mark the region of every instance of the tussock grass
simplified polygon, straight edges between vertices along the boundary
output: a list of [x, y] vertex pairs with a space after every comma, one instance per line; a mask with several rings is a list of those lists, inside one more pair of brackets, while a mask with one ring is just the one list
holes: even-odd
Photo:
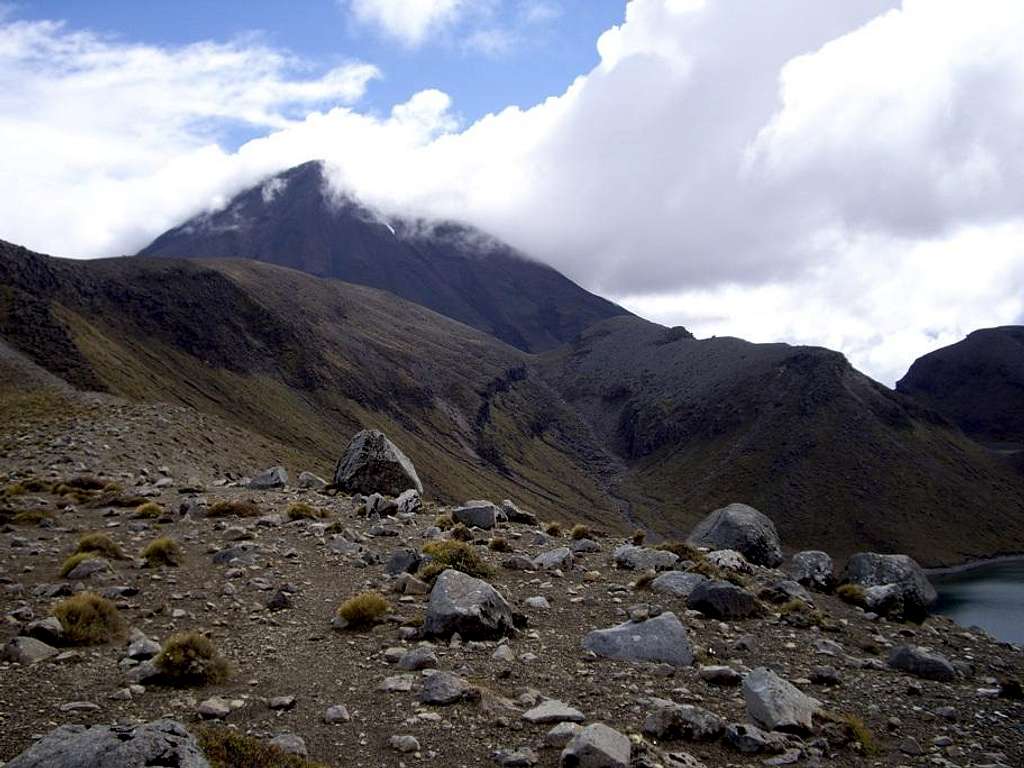
[[125, 624], [115, 605], [110, 601], [94, 593], [82, 592], [61, 602], [55, 606], [53, 613], [60, 622], [64, 631], [64, 635], [68, 642], [78, 645], [95, 645], [105, 643], [124, 635]]
[[634, 589], [639, 590], [648, 590], [657, 576], [657, 572], [652, 569], [648, 569], [639, 575], [633, 584]]
[[173, 634], [164, 644], [154, 663], [163, 680], [169, 684], [181, 687], [195, 687], [223, 682], [230, 675], [230, 667], [227, 661], [219, 654], [211, 640], [197, 632], [192, 631]]
[[295, 755], [291, 755], [268, 743], [228, 728], [218, 727], [205, 727], [198, 729], [197, 738], [200, 747], [212, 768], [327, 768], [324, 764], [313, 762]]
[[258, 506], [252, 500], [244, 499], [237, 499], [233, 500], [221, 500], [216, 502], [207, 509], [207, 517], [213, 518], [236, 517], [256, 517], [260, 516], [261, 512]]
[[142, 556], [149, 567], [170, 566], [175, 567], [181, 564], [183, 554], [181, 548], [175, 540], [166, 536], [162, 536], [149, 543], [142, 552]]
[[636, 529], [633, 533], [631, 537], [631, 543], [635, 546], [642, 546], [646, 538], [646, 532], [641, 529]]
[[668, 541], [655, 545], [654, 549], [662, 551], [668, 551], [678, 556], [681, 561], [692, 561], [698, 563], [705, 561], [704, 553], [695, 547], [685, 542], [679, 541]]
[[432, 559], [423, 565], [418, 574], [421, 579], [431, 583], [445, 570], [454, 569], [478, 578], [486, 578], [492, 574], [492, 570], [472, 546], [459, 541], [447, 540], [430, 542], [423, 547], [424, 554], [429, 555]]
[[379, 622], [387, 613], [390, 609], [390, 604], [379, 592], [367, 591], [352, 597], [341, 604], [337, 610], [337, 615], [346, 621], [352, 628], [363, 628], [371, 626]]
[[543, 524], [542, 530], [546, 534], [553, 537], [560, 537], [562, 534], [562, 526], [560, 522], [556, 521], [550, 521]]
[[293, 521], [298, 520], [306, 520], [323, 519], [330, 516], [330, 512], [325, 509], [313, 506], [305, 502], [297, 501], [292, 503], [288, 506], [286, 514], [288, 519]]
[[492, 551], [496, 552], [505, 553], [511, 552], [513, 549], [511, 545], [506, 538], [500, 536], [496, 536], [491, 538], [488, 544], [488, 548]]
[[835, 724], [842, 728], [846, 737], [851, 741], [859, 744], [864, 755], [868, 757], [878, 756], [881, 750], [876, 738], [871, 730], [860, 717], [850, 714], [835, 713], [827, 710], [822, 710], [818, 715], [824, 720]]
[[450, 530], [450, 535], [453, 539], [464, 542], [469, 542], [473, 540], [474, 536], [470, 529], [462, 523], [458, 523]]
[[19, 525], [38, 525], [45, 520], [51, 520], [54, 516], [52, 511], [44, 509], [33, 509], [31, 510], [22, 510], [13, 515], [12, 522]]
[[62, 564], [59, 573], [60, 577], [65, 578], [80, 564], [88, 560], [99, 559], [99, 554], [90, 551], [79, 552], [68, 557]]
[[109, 536], [109, 535], [99, 532], [84, 535], [80, 538], [74, 554], [93, 553], [109, 559], [126, 559], [126, 556], [119, 545]]
[[451, 513], [444, 513], [436, 516], [435, 518], [434, 525], [444, 532], [454, 527], [455, 523]]
[[13, 497], [26, 494], [28, 490], [24, 484], [19, 482], [13, 482], [5, 486], [2, 492], [0, 492], [0, 497]]
[[148, 501], [137, 506], [132, 516], [137, 519], [158, 519], [164, 515], [164, 509], [157, 503], [153, 501]]
[[574, 525], [570, 531], [570, 538], [573, 540], [579, 540], [592, 538], [592, 532], [588, 525], [579, 523], [579, 524]]
[[839, 586], [836, 590], [836, 595], [842, 600], [847, 603], [863, 607], [866, 603], [866, 592], [864, 588], [857, 584], [848, 583]]

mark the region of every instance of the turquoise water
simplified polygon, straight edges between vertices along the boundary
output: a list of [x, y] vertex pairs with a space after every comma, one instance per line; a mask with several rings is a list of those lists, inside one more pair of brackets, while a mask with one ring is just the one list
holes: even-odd
[[939, 601], [933, 611], [949, 616], [964, 627], [979, 626], [1001, 640], [1024, 645], [1024, 558], [991, 563], [955, 573], [929, 576], [939, 594]]

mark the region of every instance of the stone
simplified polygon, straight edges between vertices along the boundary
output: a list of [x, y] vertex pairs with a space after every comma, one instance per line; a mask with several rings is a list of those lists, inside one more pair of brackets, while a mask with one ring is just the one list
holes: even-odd
[[548, 747], [559, 748], [563, 748], [583, 729], [577, 722], [565, 721], [557, 724], [544, 735], [544, 745]]
[[391, 676], [384, 679], [378, 686], [378, 690], [388, 693], [402, 693], [411, 691], [415, 680], [415, 676], [410, 674]]
[[671, 570], [679, 560], [678, 556], [671, 552], [635, 546], [630, 544], [622, 544], [613, 551], [613, 560], [619, 568], [642, 571], [647, 570], [664, 571]]
[[429, 593], [431, 588], [429, 584], [408, 573], [401, 573], [397, 578], [395, 584], [395, 591], [401, 594], [408, 595], [424, 595]]
[[785, 746], [785, 739], [779, 734], [770, 734], [753, 725], [747, 724], [733, 723], [726, 726], [724, 734], [724, 741], [731, 747], [744, 754], [752, 754], [781, 751]]
[[292, 608], [293, 604], [290, 593], [282, 589], [277, 589], [274, 594], [266, 603], [268, 610], [275, 612]]
[[287, 754], [303, 757], [308, 757], [308, 750], [303, 738], [295, 734], [289, 733], [286, 733], [277, 735], [269, 741], [269, 744]]
[[630, 738], [602, 723], [595, 723], [582, 729], [563, 750], [560, 757], [560, 767], [565, 768], [629, 768], [632, 750]]
[[587, 538], [572, 541], [570, 547], [571, 551], [574, 555], [583, 554], [597, 553], [601, 551], [601, 546], [597, 541]]
[[580, 723], [585, 719], [583, 713], [578, 710], [555, 699], [547, 699], [523, 713], [522, 719], [532, 724], [543, 724], [569, 722]]
[[767, 729], [800, 733], [810, 733], [813, 727], [813, 715], [819, 710], [821, 705], [819, 701], [805, 694], [793, 685], [766, 668], [760, 667], [755, 669], [748, 674], [743, 683], [742, 689], [748, 715], [756, 724]]
[[327, 481], [308, 471], [302, 471], [298, 477], [298, 487], [301, 489], [319, 491], [325, 489], [327, 485]]
[[463, 679], [452, 673], [440, 671], [427, 676], [422, 687], [416, 699], [425, 704], [444, 706], [456, 703], [462, 699], [470, 687]]
[[146, 636], [141, 634], [133, 639], [129, 645], [126, 653], [127, 657], [139, 661], [153, 658], [161, 651], [161, 645], [157, 642]]
[[728, 620], [748, 618], [759, 613], [759, 607], [753, 594], [740, 586], [721, 580], [708, 580], [697, 585], [691, 592], [687, 600], [687, 607], [698, 611], [711, 618]]
[[529, 571], [534, 570], [533, 561], [524, 555], [516, 554], [502, 561], [502, 567], [508, 570]]
[[112, 570], [107, 560], [102, 558], [89, 558], [77, 564], [65, 577], [68, 581], [75, 581], [89, 579], [93, 576], [100, 573], [112, 573]]
[[852, 556], [848, 561], [842, 575], [842, 582], [857, 584], [865, 588], [895, 584], [902, 595], [904, 616], [908, 618], [921, 618], [927, 615], [930, 608], [937, 599], [937, 594], [921, 567], [908, 555], [889, 555], [873, 553], [859, 553]]
[[201, 702], [196, 709], [201, 718], [218, 720], [226, 718], [231, 713], [231, 707], [228, 701], [220, 697], [212, 697]]
[[264, 490], [283, 488], [287, 485], [289, 477], [287, 470], [282, 466], [276, 466], [264, 470], [256, 474], [249, 482], [249, 487], [253, 489]]
[[718, 738], [724, 731], [725, 723], [720, 717], [706, 709], [692, 705], [681, 704], [661, 699], [654, 699], [654, 708], [645, 719], [642, 726], [643, 734], [662, 739], [683, 739], [693, 741], [710, 741]]
[[158, 765], [172, 765], [178, 768], [209, 768], [209, 764], [203, 755], [195, 740], [181, 723], [170, 720], [159, 720], [141, 725], [94, 726], [89, 728], [79, 725], [64, 725], [54, 730], [6, 764], [6, 768], [126, 768], [141, 768]]
[[324, 717], [324, 722], [328, 724], [334, 724], [351, 721], [351, 717], [347, 708], [343, 705], [332, 705], [325, 710]]
[[463, 505], [452, 510], [452, 517], [457, 523], [461, 523], [471, 528], [476, 527], [487, 530], [494, 528], [497, 522], [498, 510], [493, 503], [483, 500], [470, 500]]
[[438, 666], [438, 659], [432, 648], [425, 646], [419, 646], [401, 654], [397, 662], [399, 668], [411, 671], [419, 671], [424, 669], [435, 668]]
[[783, 562], [781, 542], [772, 520], [754, 508], [744, 504], [734, 503], [712, 512], [694, 528], [687, 540], [691, 545], [708, 547], [714, 550], [729, 549], [738, 551], [751, 563], [772, 568]]
[[707, 580], [705, 576], [699, 574], [681, 571], [667, 571], [658, 575], [650, 585], [651, 591], [657, 594], [663, 594], [678, 598], [687, 598], [694, 588], [701, 583]]
[[868, 587], [864, 590], [864, 606], [866, 610], [880, 616], [890, 616], [897, 618], [904, 616], [906, 611], [902, 588], [896, 584], [885, 584]]
[[268, 705], [271, 710], [289, 710], [295, 707], [296, 703], [296, 697], [292, 695], [271, 697]]
[[776, 581], [762, 589], [757, 596], [767, 602], [775, 604], [784, 604], [796, 600], [800, 601], [810, 606], [815, 604], [812, 596], [805, 587], [793, 580], [786, 579]]
[[407, 548], [403, 548], [394, 551], [389, 557], [385, 569], [388, 574], [395, 575], [406, 573], [412, 574], [416, 572], [420, 566], [422, 558], [418, 550]]
[[524, 605], [528, 608], [536, 610], [550, 610], [551, 607], [549, 601], [544, 596], [531, 596], [524, 601]]
[[389, 738], [389, 745], [392, 749], [401, 753], [410, 753], [420, 751], [420, 745], [417, 739], [411, 735], [406, 734], [404, 735], [394, 735]]
[[59, 650], [35, 638], [20, 636], [11, 639], [3, 648], [2, 659], [8, 661], [26, 665], [34, 664], [57, 655]]
[[571, 550], [565, 547], [554, 549], [540, 554], [532, 560], [532, 569], [544, 571], [551, 570], [559, 570], [566, 571], [570, 570], [573, 566], [574, 559]]
[[720, 665], [711, 665], [707, 666], [702, 666], [699, 671], [699, 678], [708, 684], [728, 687], [739, 685], [743, 679], [742, 675], [731, 667]]
[[437, 579], [431, 592], [423, 627], [424, 636], [447, 638], [456, 633], [466, 640], [493, 640], [514, 633], [512, 609], [505, 598], [492, 586], [486, 582], [450, 568], [443, 572]]
[[413, 489], [422, 495], [423, 487], [412, 463], [400, 449], [379, 430], [362, 430], [353, 437], [337, 464], [333, 481], [335, 486], [348, 493], [380, 493], [395, 497], [399, 496], [408, 489]]
[[420, 492], [413, 488], [409, 488], [401, 493], [394, 501], [396, 511], [400, 514], [417, 514], [422, 508], [422, 500]]
[[888, 658], [887, 663], [889, 667], [923, 679], [945, 682], [950, 682], [956, 680], [956, 671], [948, 659], [923, 647], [903, 645], [893, 649]]
[[791, 559], [785, 570], [791, 578], [806, 587], [821, 591], [830, 591], [835, 583], [834, 565], [831, 557], [826, 552], [810, 550], [796, 553]]
[[506, 499], [501, 502], [501, 510], [508, 522], [534, 526], [538, 525], [539, 521], [534, 514], [521, 509], [510, 500]]
[[23, 634], [27, 636], [43, 642], [49, 645], [60, 645], [64, 639], [64, 632], [63, 627], [60, 622], [56, 617], [51, 616], [30, 622], [24, 629]]
[[599, 656], [634, 662], [663, 662], [678, 667], [690, 666], [694, 659], [686, 629], [673, 612], [667, 612], [641, 622], [628, 622], [611, 628], [591, 631], [583, 638], [583, 647]]
[[738, 551], [730, 549], [722, 549], [707, 553], [705, 559], [712, 565], [720, 569], [729, 570], [738, 573], [745, 574], [749, 574], [753, 573], [753, 568], [749, 561]]
[[492, 758], [496, 763], [504, 768], [530, 768], [538, 763], [538, 756], [530, 747], [521, 747], [514, 750], [497, 750], [492, 754]]
[[839, 671], [835, 667], [827, 666], [817, 666], [812, 668], [809, 678], [812, 683], [825, 686], [832, 686], [839, 685], [841, 681], [841, 676]]

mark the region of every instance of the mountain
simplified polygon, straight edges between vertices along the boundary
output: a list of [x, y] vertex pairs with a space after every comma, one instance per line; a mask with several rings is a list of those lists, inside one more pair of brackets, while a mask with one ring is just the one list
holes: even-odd
[[234, 197], [223, 210], [200, 215], [158, 237], [138, 255], [183, 258], [244, 258], [289, 267], [315, 275], [383, 289], [492, 335], [524, 351], [543, 351], [568, 341], [593, 322], [627, 313], [624, 309], [583, 289], [550, 267], [534, 262], [509, 246], [473, 228], [452, 222], [429, 223], [395, 217], [387, 219], [348, 198], [336, 196], [328, 189], [322, 162], [313, 161], [279, 174]]
[[1024, 468], [1024, 326], [1005, 326], [975, 331], [959, 342], [932, 352], [916, 360], [896, 386], [898, 391], [905, 393], [938, 412], [956, 424], [969, 436], [995, 451], [1014, 458]]
[[138, 257], [83, 262], [55, 259], [0, 242], [0, 337], [36, 363], [80, 389], [103, 391], [137, 403], [165, 402], [194, 409], [262, 437], [293, 467], [327, 473], [353, 432], [371, 426], [390, 434], [414, 460], [431, 496], [445, 503], [474, 498], [513, 498], [546, 518], [589, 521], [615, 531], [641, 525], [665, 536], [679, 537], [712, 508], [741, 499], [772, 515], [789, 547], [825, 546], [836, 556], [867, 548], [909, 552], [932, 565], [1024, 548], [1024, 492], [1021, 478], [933, 411], [866, 378], [833, 351], [724, 338], [697, 340], [683, 328], [666, 328], [626, 315], [599, 322], [562, 347], [535, 356], [387, 292], [249, 260], [184, 260]]

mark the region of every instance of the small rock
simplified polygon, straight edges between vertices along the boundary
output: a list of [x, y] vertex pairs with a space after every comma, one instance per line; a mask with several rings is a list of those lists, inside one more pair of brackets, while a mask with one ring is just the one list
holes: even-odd
[[308, 751], [304, 739], [295, 734], [289, 733], [284, 733], [276, 736], [270, 740], [269, 744], [287, 754], [294, 755], [301, 757], [308, 757]]
[[413, 735], [394, 735], [389, 738], [389, 746], [394, 750], [403, 753], [410, 753], [420, 751], [420, 745], [418, 741]]
[[568, 722], [580, 723], [585, 719], [582, 712], [555, 699], [548, 699], [523, 713], [522, 719], [533, 724], [542, 724]]
[[628, 737], [602, 723], [595, 723], [584, 728], [570, 741], [561, 754], [560, 761], [561, 768], [629, 768], [631, 755], [631, 743]]
[[349, 722], [351, 718], [347, 708], [343, 705], [332, 705], [325, 710], [324, 719], [324, 723], [333, 724], [345, 722]]
[[231, 705], [224, 699], [220, 697], [212, 697], [201, 702], [197, 709], [198, 714], [205, 719], [224, 719], [231, 713]]
[[748, 714], [754, 722], [770, 730], [788, 731], [800, 733], [810, 732], [813, 726], [812, 717], [820, 707], [820, 702], [802, 692], [790, 683], [766, 668], [761, 667], [754, 670], [748, 674], [743, 683], [743, 693]]

